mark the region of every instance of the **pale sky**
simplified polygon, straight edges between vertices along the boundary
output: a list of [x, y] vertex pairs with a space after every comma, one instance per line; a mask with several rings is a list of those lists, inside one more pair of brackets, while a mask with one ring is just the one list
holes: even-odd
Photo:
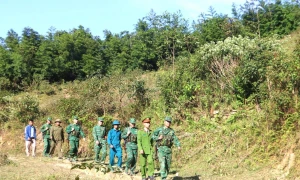
[[182, 12], [184, 18], [191, 20], [196, 20], [200, 13], [206, 13], [211, 5], [218, 13], [231, 15], [231, 8], [233, 3], [239, 6], [245, 3], [247, 0], [212, 0], [208, 1], [198, 0], [50, 0], [0, 0], [0, 15], [1, 19], [0, 24], [0, 37], [6, 37], [8, 30], [12, 29], [21, 35], [23, 28], [30, 27], [39, 33], [45, 35], [49, 28], [52, 26], [59, 30], [64, 30], [68, 31], [81, 25], [90, 29], [93, 35], [102, 37], [105, 29], [109, 30], [113, 33], [119, 33], [125, 30], [132, 32], [138, 20], [148, 15], [152, 8], [156, 14], [161, 14], [165, 11], [173, 13], [179, 10]]

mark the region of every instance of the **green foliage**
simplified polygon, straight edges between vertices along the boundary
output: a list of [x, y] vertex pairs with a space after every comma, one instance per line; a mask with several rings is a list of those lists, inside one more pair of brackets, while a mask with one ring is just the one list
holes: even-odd
[[38, 116], [39, 117], [41, 113], [39, 109], [39, 104], [37, 100], [33, 97], [29, 95], [25, 95], [25, 96], [15, 100], [10, 97], [6, 97], [7, 101], [6, 103], [7, 105], [2, 112], [5, 117], [10, 120], [17, 120], [22, 123], [26, 123], [30, 120], [36, 120]]
[[10, 80], [4, 77], [0, 77], [0, 90], [9, 90], [11, 88], [11, 84]]
[[70, 97], [72, 98], [62, 99], [60, 100], [57, 105], [57, 109], [59, 113], [64, 119], [68, 119], [75, 115], [79, 115], [81, 110], [81, 107], [80, 100], [76, 98], [74, 98]]

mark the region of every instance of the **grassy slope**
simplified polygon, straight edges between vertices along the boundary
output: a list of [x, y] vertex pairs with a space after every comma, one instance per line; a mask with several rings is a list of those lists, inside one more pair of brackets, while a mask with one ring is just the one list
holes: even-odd
[[[268, 123], [260, 120], [267, 116], [266, 112], [257, 110], [254, 105], [242, 107], [237, 110], [236, 115], [232, 107], [227, 107], [220, 105], [219, 113], [210, 119], [194, 122], [183, 122], [179, 125], [172, 126], [176, 130], [182, 144], [181, 152], [174, 148], [172, 171], [179, 171], [180, 175], [187, 177], [192, 176], [196, 174], [201, 176], [205, 179], [258, 179], [289, 178], [300, 176], [300, 161], [299, 157], [300, 153], [298, 140], [298, 136], [292, 140], [284, 138], [276, 140], [268, 146], [264, 143], [269, 136]], [[58, 100], [72, 95], [72, 84], [67, 84], [55, 89], [56, 94], [50, 96], [33, 91], [28, 94], [37, 97], [40, 103], [40, 109], [47, 114], [57, 115], [53, 108]], [[17, 154], [23, 152], [22, 126], [16, 126], [13, 131], [1, 131], [0, 144], [2, 152], [8, 152]], [[144, 75], [140, 78], [146, 80], [146, 86], [154, 92], [151, 96], [153, 99], [157, 94], [155, 80], [162, 71], [156, 73], [152, 72]], [[300, 39], [300, 31], [298, 31], [283, 39], [283, 43], [289, 53], [291, 53], [296, 43], [296, 40]], [[160, 120], [154, 120], [153, 128], [161, 124]], [[40, 140], [38, 146], [38, 152], [41, 153], [42, 143]], [[228, 122], [238, 116], [238, 121]], [[21, 93], [15, 98], [24, 96], [26, 93]], [[194, 116], [206, 116], [201, 113]], [[260, 135], [252, 137], [256, 133]], [[40, 127], [41, 123], [36, 124]]]

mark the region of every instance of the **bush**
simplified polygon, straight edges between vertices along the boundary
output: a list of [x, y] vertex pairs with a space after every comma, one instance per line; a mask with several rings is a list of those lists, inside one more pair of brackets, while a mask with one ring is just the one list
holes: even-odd
[[10, 109], [11, 115], [11, 119], [18, 119], [20, 122], [25, 123], [30, 120], [34, 120], [38, 118], [40, 114], [39, 105], [38, 101], [34, 98], [28, 95], [26, 95], [26, 96], [16, 101], [11, 101]]
[[11, 84], [10, 80], [4, 77], [0, 77], [0, 90], [9, 90], [11, 88]]
[[73, 98], [69, 98], [67, 99], [62, 99], [58, 102], [57, 106], [57, 110], [62, 117], [63, 118], [70, 118], [74, 115], [79, 115], [80, 113], [81, 108], [82, 110], [81, 104], [79, 100], [80, 99]]

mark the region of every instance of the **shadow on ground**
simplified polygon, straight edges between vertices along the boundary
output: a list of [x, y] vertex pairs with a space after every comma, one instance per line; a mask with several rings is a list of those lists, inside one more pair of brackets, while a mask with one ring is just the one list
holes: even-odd
[[200, 177], [198, 176], [184, 177], [177, 176], [172, 179], [173, 180], [200, 180]]

